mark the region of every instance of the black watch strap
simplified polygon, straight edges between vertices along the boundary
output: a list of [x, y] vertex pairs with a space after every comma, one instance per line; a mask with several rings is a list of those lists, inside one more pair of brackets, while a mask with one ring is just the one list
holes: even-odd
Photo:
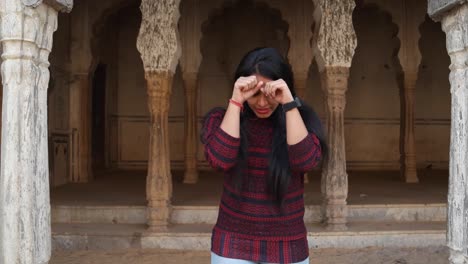
[[295, 96], [294, 101], [284, 104], [282, 106], [284, 112], [287, 112], [295, 108], [301, 107], [302, 105], [302, 104], [299, 98]]

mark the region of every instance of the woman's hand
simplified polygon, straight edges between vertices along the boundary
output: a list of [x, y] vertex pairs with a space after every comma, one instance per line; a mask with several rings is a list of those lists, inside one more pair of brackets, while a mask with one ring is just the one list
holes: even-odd
[[252, 76], [246, 77], [239, 77], [236, 81], [234, 85], [233, 93], [231, 98], [237, 102], [242, 104], [248, 99], [257, 93], [264, 84], [263, 81], [257, 81], [257, 77], [253, 75]]
[[281, 104], [285, 104], [293, 101], [294, 99], [290, 90], [288, 86], [284, 80], [283, 79], [279, 79], [275, 81], [267, 82], [266, 85], [260, 90], [269, 98], [274, 99], [277, 103]]

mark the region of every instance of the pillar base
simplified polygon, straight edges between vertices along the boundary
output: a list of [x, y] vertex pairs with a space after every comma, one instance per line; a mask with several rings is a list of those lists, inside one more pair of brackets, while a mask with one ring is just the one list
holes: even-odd
[[468, 263], [468, 256], [465, 255], [461, 252], [457, 250], [450, 249], [450, 253], [449, 262], [451, 264], [464, 264]]
[[144, 232], [144, 236], [150, 235], [155, 233], [168, 232], [169, 228], [169, 226], [167, 225], [154, 225], [152, 226], [148, 226], [146, 231]]
[[407, 183], [419, 183], [419, 182], [415, 160], [416, 159], [414, 155], [412, 156], [406, 155], [406, 158], [404, 155], [401, 159], [400, 168], [401, 174], [401, 178]]
[[171, 211], [170, 201], [166, 200], [150, 200], [147, 208], [148, 230], [155, 232], [165, 231], [169, 225]]
[[329, 231], [347, 231], [348, 229], [347, 225], [344, 223], [325, 223], [325, 229]]

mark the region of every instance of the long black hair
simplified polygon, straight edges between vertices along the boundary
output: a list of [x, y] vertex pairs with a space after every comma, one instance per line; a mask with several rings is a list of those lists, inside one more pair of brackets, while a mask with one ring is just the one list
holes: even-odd
[[[276, 198], [278, 205], [282, 207], [284, 200], [290, 181], [290, 171], [286, 137], [286, 124], [285, 115], [281, 107], [277, 107], [270, 117], [274, 122], [274, 129], [272, 143], [272, 149], [269, 159], [269, 170], [267, 182], [268, 188], [272, 196]], [[276, 49], [272, 48], [256, 48], [245, 55], [239, 64], [236, 71], [234, 81], [241, 77], [245, 77], [257, 74], [272, 80], [283, 79], [288, 86], [293, 96], [296, 96], [294, 85], [293, 73], [290, 66]], [[255, 117], [255, 114], [246, 101], [244, 104], [244, 111], [240, 119], [240, 149], [238, 159], [238, 163], [233, 170], [235, 185], [239, 188], [242, 184], [243, 173], [247, 167], [248, 151], [248, 133], [247, 120], [251, 117]], [[327, 148], [321, 123], [319, 118], [315, 111], [310, 107], [304, 104], [299, 109], [302, 118], [308, 131], [314, 133], [319, 139], [322, 150], [322, 156], [327, 153]]]

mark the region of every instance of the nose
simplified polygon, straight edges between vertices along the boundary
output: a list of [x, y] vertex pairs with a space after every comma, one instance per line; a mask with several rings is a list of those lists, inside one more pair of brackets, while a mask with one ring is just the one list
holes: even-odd
[[263, 107], [262, 108], [267, 106], [268, 105], [268, 101], [265, 95], [263, 93], [261, 94], [260, 95], [259, 99], [257, 103], [259, 107]]

